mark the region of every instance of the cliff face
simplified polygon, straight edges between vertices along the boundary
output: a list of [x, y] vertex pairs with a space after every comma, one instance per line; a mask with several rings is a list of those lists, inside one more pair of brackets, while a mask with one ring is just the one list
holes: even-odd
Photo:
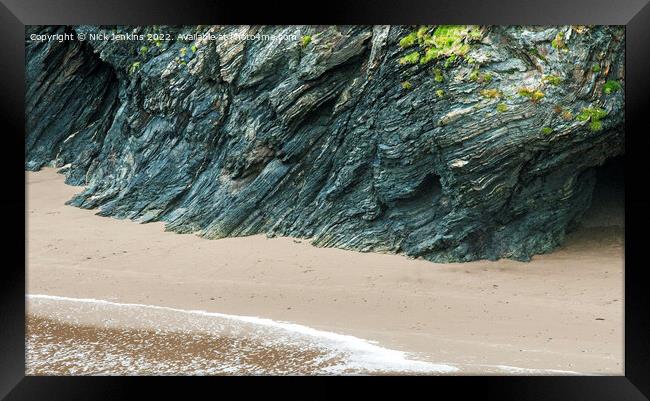
[[[308, 238], [316, 245], [366, 251], [394, 252], [435, 261], [459, 261], [506, 257], [524, 260], [558, 246], [589, 205], [595, 180], [593, 167], [624, 151], [624, 27], [433, 27], [416, 30], [408, 27], [224, 27], [126, 28], [81, 26], [77, 27], [30, 27], [26, 33], [77, 32], [89, 38], [91, 33], [172, 33], [171, 40], [27, 42], [26, 169], [35, 170], [49, 164], [64, 166], [69, 184], [87, 185], [87, 189], [69, 202], [75, 206], [100, 209], [100, 214], [146, 222], [162, 219], [170, 230], [216, 238], [263, 233]], [[294, 35], [289, 41], [251, 40], [231, 34]], [[208, 33], [224, 35], [223, 39], [177, 38], [176, 34]]]

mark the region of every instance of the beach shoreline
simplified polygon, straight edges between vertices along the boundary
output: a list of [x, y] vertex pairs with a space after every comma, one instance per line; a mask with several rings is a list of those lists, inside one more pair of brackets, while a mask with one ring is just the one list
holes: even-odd
[[132, 221], [96, 216], [95, 212], [63, 204], [82, 188], [64, 185], [64, 177], [51, 168], [27, 173], [27, 262], [26, 277], [28, 294], [102, 300], [116, 303], [148, 305], [272, 319], [296, 323], [316, 329], [354, 336], [417, 356], [418, 360], [461, 366], [476, 366], [475, 372], [464, 370], [463, 374], [480, 374], [490, 371], [479, 366], [510, 366], [526, 369], [557, 370], [594, 374], [623, 375], [623, 301], [624, 229], [619, 225], [601, 226], [591, 223], [568, 235], [566, 244], [550, 254], [536, 256], [528, 263], [507, 260], [441, 264], [394, 255], [357, 252], [311, 246], [306, 240], [257, 236], [208, 240], [189, 234], [165, 233], [163, 223], [138, 224]]

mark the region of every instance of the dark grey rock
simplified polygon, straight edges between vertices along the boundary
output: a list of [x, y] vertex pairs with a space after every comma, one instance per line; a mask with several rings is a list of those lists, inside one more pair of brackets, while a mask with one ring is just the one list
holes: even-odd
[[[157, 44], [137, 41], [27, 42], [26, 169], [37, 170], [45, 165], [66, 166], [67, 183], [88, 187], [69, 203], [83, 208], [99, 208], [100, 214], [144, 222], [165, 221], [168, 229], [216, 238], [264, 233], [312, 239], [313, 245], [357, 250], [400, 253], [433, 261], [464, 261], [507, 257], [524, 260], [557, 247], [589, 206], [595, 181], [594, 167], [624, 151], [624, 90], [602, 91], [606, 80], [617, 80], [624, 87], [624, 27], [487, 27], [482, 38], [471, 45], [469, 55], [492, 80], [471, 78], [475, 67], [464, 60], [402, 66], [398, 60], [412, 50], [403, 50], [397, 43], [411, 31], [406, 27], [115, 27], [73, 27], [28, 27], [27, 35], [57, 31], [139, 33], [172, 32], [172, 40]], [[226, 40], [177, 41], [176, 34], [208, 33], [293, 34], [298, 39], [279, 42], [231, 37]], [[590, 105], [607, 111], [599, 131], [574, 117]], [[521, 87], [539, 88], [545, 96], [537, 101], [517, 95]], [[553, 48], [551, 43], [561, 30], [567, 50]], [[501, 99], [481, 95], [486, 88], [503, 92]], [[560, 85], [544, 83], [545, 74], [562, 78]], [[431, 67], [440, 69], [444, 82], [436, 81]], [[301, 35], [311, 35], [311, 43], [302, 45]]]

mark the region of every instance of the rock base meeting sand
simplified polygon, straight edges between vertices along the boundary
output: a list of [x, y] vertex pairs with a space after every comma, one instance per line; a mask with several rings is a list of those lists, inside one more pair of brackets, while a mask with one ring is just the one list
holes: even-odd
[[[510, 373], [531, 373], [525, 369], [569, 371], [587, 374], [623, 374], [624, 229], [621, 224], [604, 226], [592, 221], [568, 236], [565, 245], [550, 254], [537, 256], [527, 263], [508, 260], [439, 264], [388, 254], [364, 253], [311, 246], [308, 240], [254, 236], [209, 241], [194, 235], [165, 232], [163, 223], [138, 224], [132, 221], [96, 216], [96, 210], [84, 210], [63, 204], [82, 188], [64, 185], [64, 177], [52, 169], [26, 173], [27, 187], [27, 293], [75, 298], [83, 298], [258, 317], [295, 323], [320, 330], [359, 337], [388, 348], [411, 353], [419, 360], [461, 367], [455, 374], [495, 374], [494, 366], [518, 367]], [[53, 327], [46, 313], [28, 307], [30, 330]], [[96, 338], [98, 333], [56, 326], [54, 332], [66, 332]], [[597, 214], [599, 221], [623, 222]]]

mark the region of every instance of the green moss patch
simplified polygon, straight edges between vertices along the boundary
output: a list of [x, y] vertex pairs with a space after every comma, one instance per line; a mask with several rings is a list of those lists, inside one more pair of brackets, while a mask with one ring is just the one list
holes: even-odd
[[602, 124], [601, 119], [607, 116], [608, 112], [601, 108], [587, 107], [582, 110], [575, 118], [579, 121], [589, 121], [589, 126], [590, 130], [596, 132], [602, 130]]
[[521, 96], [529, 98], [531, 101], [536, 102], [542, 99], [545, 95], [544, 93], [539, 90], [535, 89], [525, 88], [520, 88], [517, 93]]
[[567, 51], [568, 51], [564, 38], [564, 36], [563, 32], [558, 32], [554, 39], [553, 39], [551, 43], [552, 47], [558, 50]]
[[542, 79], [543, 82], [556, 86], [560, 85], [562, 82], [562, 78], [556, 75], [545, 75]]
[[400, 47], [404, 48], [408, 48], [411, 47], [417, 43], [417, 34], [414, 30], [414, 32], [412, 32], [408, 35], [402, 38], [399, 43]]
[[503, 94], [500, 90], [496, 89], [482, 89], [480, 93], [483, 97], [488, 98], [500, 98], [504, 95]]
[[419, 61], [420, 57], [420, 54], [416, 51], [414, 51], [400, 58], [399, 63], [404, 65], [405, 64], [415, 64]]
[[137, 61], [137, 62], [132, 63], [130, 67], [129, 66], [128, 74], [131, 75], [138, 71], [139, 70], [141, 66], [141, 62]]
[[613, 80], [609, 80], [604, 84], [603, 88], [603, 92], [606, 94], [610, 94], [615, 92], [621, 89], [622, 87], [618, 81]]
[[301, 38], [300, 43], [302, 48], [306, 48], [311, 42], [312, 40], [312, 36], [310, 35], [303, 35]]
[[469, 77], [470, 81], [472, 81], [480, 83], [490, 83], [492, 80], [492, 75], [489, 73], [483, 73], [478, 70], [479, 69], [475, 69], [470, 73]]
[[[481, 30], [478, 26], [466, 25], [441, 25], [434, 28], [431, 26], [422, 26], [415, 31], [411, 32], [400, 40], [399, 44], [401, 48], [406, 49], [417, 45], [419, 54], [418, 61], [422, 64], [426, 64], [432, 61], [445, 58], [447, 66], [451, 65], [458, 57], [464, 57], [470, 49], [470, 44], [475, 41], [480, 40], [483, 34]], [[408, 61], [402, 62], [405, 57], [400, 58], [400, 63], [404, 64], [415, 59], [415, 56], [409, 55]]]
[[441, 83], [444, 81], [444, 77], [441, 70], [437, 68], [434, 68], [432, 71], [434, 75], [434, 80], [439, 83]]

